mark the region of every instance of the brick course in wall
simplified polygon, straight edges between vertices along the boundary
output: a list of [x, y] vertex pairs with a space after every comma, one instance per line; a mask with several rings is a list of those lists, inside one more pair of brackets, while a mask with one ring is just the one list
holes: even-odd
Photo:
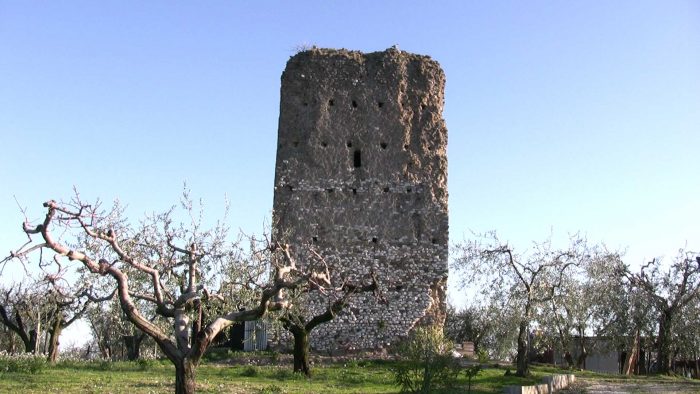
[[[443, 324], [445, 316], [445, 290], [447, 275], [448, 233], [447, 176], [447, 131], [442, 116], [445, 76], [438, 63], [428, 57], [408, 53], [394, 48], [374, 53], [314, 48], [297, 54], [288, 61], [282, 80], [273, 213], [273, 236], [290, 244], [296, 251], [312, 246], [328, 263], [334, 276], [358, 281], [374, 271], [378, 279], [386, 303], [380, 303], [370, 294], [359, 294], [340, 316], [314, 331], [310, 341], [315, 349], [330, 351], [350, 348], [375, 349], [390, 344], [403, 337], [416, 325]], [[322, 299], [312, 298], [309, 308], [319, 308]]]

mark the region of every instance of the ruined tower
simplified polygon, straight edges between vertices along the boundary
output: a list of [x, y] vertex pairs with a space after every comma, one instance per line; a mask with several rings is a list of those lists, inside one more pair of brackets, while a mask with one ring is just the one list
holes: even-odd
[[445, 78], [439, 64], [428, 57], [408, 53], [394, 48], [374, 53], [314, 48], [297, 54], [290, 59], [282, 76], [273, 218], [273, 235], [299, 250], [310, 245], [324, 257], [334, 275], [361, 279], [370, 272], [376, 273], [386, 303], [380, 303], [370, 294], [359, 295], [343, 313], [331, 322], [319, 327], [312, 335], [311, 342], [316, 348], [329, 350], [353, 347], [363, 349], [384, 346], [406, 335], [416, 325], [444, 323], [448, 247], [447, 132], [442, 115]]

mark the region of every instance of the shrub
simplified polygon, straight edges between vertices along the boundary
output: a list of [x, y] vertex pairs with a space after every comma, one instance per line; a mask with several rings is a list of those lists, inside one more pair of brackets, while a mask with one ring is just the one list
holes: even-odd
[[291, 368], [285, 367], [275, 367], [271, 369], [268, 369], [264, 376], [281, 381], [286, 381], [295, 380], [299, 381], [307, 379], [306, 375], [293, 372]]
[[155, 367], [159, 366], [159, 364], [158, 360], [152, 360], [144, 358], [140, 358], [135, 361], [136, 366], [139, 370], [144, 371], [150, 370], [154, 368]]
[[467, 394], [471, 393], [472, 378], [473, 379], [474, 378], [481, 372], [482, 368], [480, 364], [475, 364], [465, 369], [465, 374], [467, 375], [468, 383], [468, 387]]
[[300, 374], [295, 374], [290, 370], [287, 368], [281, 368], [277, 367], [274, 371], [272, 375], [275, 379], [282, 380], [287, 380], [295, 377], [295, 375], [299, 375]]
[[283, 393], [287, 393], [281, 387], [273, 384], [268, 386], [267, 386], [260, 389], [258, 391], [259, 394], [268, 394]]
[[454, 386], [459, 370], [459, 363], [452, 355], [452, 343], [444, 337], [442, 330], [438, 328], [417, 328], [408, 339], [399, 345], [397, 353], [401, 360], [394, 369], [395, 384], [401, 388], [401, 392], [424, 393], [430, 393], [440, 389], [448, 389]]
[[259, 371], [257, 367], [250, 365], [245, 367], [244, 367], [242, 371], [241, 372], [241, 376], [249, 377], [253, 377], [259, 375]]

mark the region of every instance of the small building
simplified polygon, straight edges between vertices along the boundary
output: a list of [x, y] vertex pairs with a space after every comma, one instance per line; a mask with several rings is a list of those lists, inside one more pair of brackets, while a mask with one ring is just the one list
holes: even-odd
[[268, 344], [267, 323], [261, 320], [257, 320], [253, 321], [245, 321], [244, 329], [243, 348], [244, 351], [256, 351], [267, 350]]

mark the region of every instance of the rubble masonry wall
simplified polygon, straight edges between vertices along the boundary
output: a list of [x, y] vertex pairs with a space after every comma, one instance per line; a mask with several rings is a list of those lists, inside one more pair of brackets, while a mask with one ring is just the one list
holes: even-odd
[[[378, 278], [385, 303], [379, 303], [372, 294], [360, 294], [340, 316], [315, 330], [311, 339], [313, 347], [320, 350], [373, 349], [386, 346], [405, 336], [416, 324], [443, 324], [445, 316], [445, 291], [448, 268], [447, 130], [442, 116], [445, 78], [439, 64], [428, 57], [393, 49], [372, 53], [314, 48], [297, 54], [288, 61], [282, 80], [273, 213], [273, 236], [290, 244], [296, 250], [311, 246], [322, 255], [335, 276], [359, 280], [374, 272]], [[319, 298], [309, 307], [319, 308]]]

